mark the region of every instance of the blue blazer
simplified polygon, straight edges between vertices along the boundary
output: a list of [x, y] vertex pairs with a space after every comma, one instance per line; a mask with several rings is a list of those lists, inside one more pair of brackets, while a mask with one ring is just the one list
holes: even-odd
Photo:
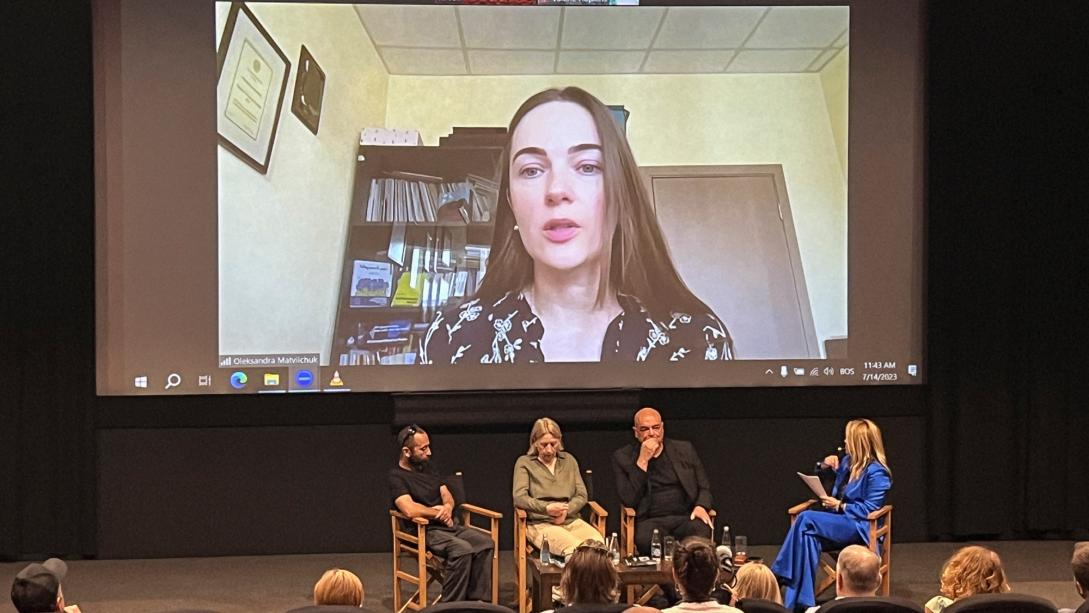
[[867, 515], [885, 505], [887, 494], [893, 483], [888, 470], [878, 462], [871, 462], [856, 481], [848, 481], [850, 474], [851, 459], [848, 454], [839, 464], [832, 496], [841, 499], [844, 503], [844, 515], [854, 520], [859, 534], [864, 542], [868, 542], [869, 530]]

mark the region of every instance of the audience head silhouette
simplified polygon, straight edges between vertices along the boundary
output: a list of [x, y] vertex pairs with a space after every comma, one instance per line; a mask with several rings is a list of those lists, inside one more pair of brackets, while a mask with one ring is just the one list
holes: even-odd
[[874, 597], [883, 580], [880, 570], [881, 559], [876, 554], [865, 547], [858, 545], [851, 545], [842, 550], [837, 559], [836, 592], [838, 597]]
[[61, 583], [67, 572], [67, 566], [61, 559], [51, 558], [44, 562], [29, 564], [17, 574], [12, 586], [11, 595], [12, 602], [19, 613], [33, 613], [64, 610], [65, 604]]
[[362, 606], [364, 599], [364, 587], [359, 577], [350, 571], [335, 568], [326, 571], [314, 586], [314, 604], [319, 605], [337, 605]]
[[736, 581], [732, 591], [734, 600], [754, 599], [771, 601], [781, 605], [782, 597], [776, 577], [769, 568], [763, 564], [755, 563], [741, 565], [736, 574]]
[[941, 574], [941, 595], [954, 600], [977, 594], [1010, 592], [1001, 559], [996, 552], [981, 546], [967, 546], [957, 551], [944, 565]]
[[1079, 595], [1088, 600], [1089, 600], [1089, 541], [1085, 541], [1076, 544], [1071, 562], [1076, 588]]
[[619, 576], [611, 561], [608, 551], [602, 543], [592, 540], [587, 540], [580, 544], [570, 556], [566, 563], [561, 579], [560, 587], [566, 605], [609, 603], [615, 602], [619, 594]]
[[719, 562], [713, 545], [710, 540], [700, 537], [688, 537], [677, 545], [674, 553], [672, 567], [677, 586], [685, 601], [694, 602], [704, 602], [710, 600], [718, 578], [719, 570]]

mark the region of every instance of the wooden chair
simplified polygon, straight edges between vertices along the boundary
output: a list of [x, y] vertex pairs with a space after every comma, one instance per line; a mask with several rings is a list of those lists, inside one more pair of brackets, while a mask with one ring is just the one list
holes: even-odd
[[[428, 586], [433, 580], [441, 583], [443, 574], [443, 560], [426, 549], [426, 528], [429, 522], [424, 518], [410, 518], [395, 509], [390, 509], [390, 515], [393, 551], [392, 562], [394, 609], [399, 613], [403, 613], [406, 608], [418, 611], [438, 602], [441, 598], [441, 594], [431, 603], [428, 597]], [[493, 604], [498, 602], [499, 580], [499, 524], [502, 517], [501, 513], [464, 502], [462, 473], [458, 472], [448, 483], [463, 525], [488, 535], [493, 540], [492, 561], [492, 591], [491, 600]], [[407, 600], [403, 599], [402, 582], [406, 582], [416, 587], [415, 591]], [[489, 524], [487, 528], [472, 524], [473, 517], [485, 518]]]
[[[528, 613], [532, 607], [532, 596], [528, 578], [527, 567], [528, 559], [535, 549], [528, 535], [527, 512], [522, 509], [515, 508], [514, 535], [514, 559], [516, 578], [516, 592], [518, 600], [518, 613]], [[606, 533], [607, 511], [593, 500], [593, 477], [592, 470], [585, 470], [583, 477], [589, 499], [585, 508], [589, 509], [590, 516], [589, 522], [605, 539]]]
[[[890, 593], [891, 559], [892, 541], [891, 531], [893, 505], [886, 505], [866, 515], [869, 523], [868, 536], [868, 548], [881, 558], [880, 571], [882, 575], [882, 581], [879, 594], [887, 597]], [[814, 590], [815, 597], [836, 584], [836, 559], [839, 551], [824, 551], [820, 557], [819, 568], [825, 572], [825, 578], [817, 584]], [[792, 525], [796, 521], [798, 514], [819, 502], [815, 499], [811, 499], [787, 509]]]
[[[621, 505], [620, 520], [620, 531], [619, 538], [622, 557], [626, 557], [637, 553], [635, 542], [635, 531], [636, 512], [634, 508]], [[642, 586], [633, 585], [628, 586], [627, 597], [629, 603], [644, 604], [660, 590], [659, 585], [651, 586], [639, 598], [635, 597]], [[707, 509], [711, 520], [711, 533], [713, 541], [715, 534], [715, 524], [718, 513], [713, 509]]]

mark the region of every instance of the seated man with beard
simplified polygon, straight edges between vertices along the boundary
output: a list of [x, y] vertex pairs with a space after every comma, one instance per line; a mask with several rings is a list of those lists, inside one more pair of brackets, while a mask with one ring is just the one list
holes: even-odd
[[400, 445], [398, 466], [388, 472], [392, 503], [400, 512], [411, 518], [424, 518], [429, 520], [426, 537], [427, 549], [445, 560], [445, 576], [442, 589], [443, 601], [486, 600], [491, 597], [491, 560], [493, 544], [489, 537], [460, 524], [454, 513], [454, 500], [444, 480], [429, 464], [431, 450], [428, 434], [419, 426], [413, 425], [400, 430], [397, 439]]

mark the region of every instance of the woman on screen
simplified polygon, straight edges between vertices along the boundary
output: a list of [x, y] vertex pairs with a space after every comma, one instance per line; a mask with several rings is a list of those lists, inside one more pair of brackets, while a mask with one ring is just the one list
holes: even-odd
[[508, 144], [504, 152], [494, 235], [486, 276], [473, 299], [435, 318], [421, 345], [421, 362], [434, 364], [618, 361], [724, 360], [733, 358], [733, 342], [723, 322], [687, 288], [674, 266], [629, 146], [606, 106], [581, 88], [546, 89], [526, 100], [516, 112], [508, 129]]
[[784, 605], [790, 611], [801, 605], [809, 607], [816, 605], [814, 587], [822, 545], [827, 549], [840, 549], [852, 544], [868, 545], [868, 514], [884, 506], [887, 494], [891, 486], [891, 473], [887, 463], [880, 430], [874, 422], [868, 419], [858, 419], [848, 422], [845, 432], [846, 454], [842, 461], [834, 454], [825, 458], [823, 462], [837, 471], [832, 495], [820, 498], [825, 511], [803, 510], [792, 525], [771, 569], [785, 586]]
[[579, 513], [589, 500], [577, 459], [563, 450], [562, 433], [558, 424], [549, 417], [537, 419], [532, 428], [528, 452], [516, 461], [513, 478], [513, 506], [527, 511], [527, 533], [536, 548], [540, 549], [544, 538], [548, 539], [551, 552], [567, 557], [581, 543], [588, 540], [603, 542], [603, 537], [595, 528], [579, 517]]

